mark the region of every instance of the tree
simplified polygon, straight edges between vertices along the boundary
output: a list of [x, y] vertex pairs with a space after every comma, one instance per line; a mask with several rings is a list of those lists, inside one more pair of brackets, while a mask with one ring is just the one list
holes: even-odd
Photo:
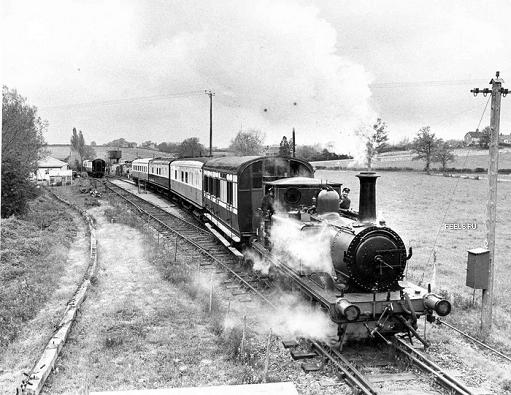
[[112, 141], [105, 144], [105, 146], [117, 147], [119, 148], [136, 147], [138, 143], [134, 142], [129, 142], [125, 139], [124, 138], [120, 138]]
[[91, 141], [90, 146], [93, 147], [97, 146], [97, 143], [95, 141]]
[[94, 148], [92, 147], [92, 143], [91, 145], [85, 145], [83, 152], [83, 160], [91, 159], [90, 160], [97, 158], [96, 157], [96, 152]]
[[432, 162], [437, 162], [441, 163], [442, 167], [442, 171], [445, 171], [447, 163], [455, 160], [455, 156], [451, 147], [449, 143], [442, 141], [444, 140], [438, 139], [438, 146], [434, 153], [432, 157]]
[[179, 157], [192, 157], [201, 156], [205, 150], [204, 146], [200, 143], [198, 137], [192, 137], [187, 139], [186, 139], [179, 145], [178, 152]]
[[178, 152], [180, 143], [164, 142], [163, 142], [157, 145], [158, 150], [162, 151], [163, 152], [174, 153]]
[[41, 150], [44, 144], [43, 134], [47, 127], [47, 122], [42, 120], [37, 114], [37, 108], [28, 104], [25, 98], [18, 94], [16, 90], [10, 90], [4, 85], [2, 91], [2, 154], [1, 187], [1, 216], [5, 218], [11, 215], [24, 213], [27, 207], [27, 202], [31, 197], [36, 195], [35, 185], [28, 179], [37, 169], [37, 162], [40, 158]]
[[287, 156], [287, 157], [291, 156], [291, 148], [286, 136], [283, 136], [283, 137], [280, 143], [279, 151], [279, 155], [282, 156]]
[[298, 145], [296, 148], [296, 157], [299, 158], [309, 161], [314, 160], [319, 155], [321, 151], [320, 146], [317, 144], [313, 146], [311, 145]]
[[243, 131], [239, 131], [235, 138], [231, 141], [230, 150], [238, 155], [244, 156], [249, 155], [259, 155], [262, 153], [263, 149], [264, 134], [257, 130], [250, 130], [245, 132]]
[[433, 154], [435, 153], [439, 144], [439, 139], [435, 137], [435, 134], [431, 132], [429, 126], [425, 126], [420, 129], [417, 134], [413, 141], [412, 147], [412, 151], [416, 153], [417, 155], [411, 159], [416, 160], [425, 160], [426, 164], [424, 169], [429, 175], [430, 171], [430, 166]]
[[73, 128], [73, 132], [70, 140], [72, 148], [78, 155], [80, 159], [79, 164], [80, 162], [80, 166], [79, 169], [82, 170], [82, 164], [84, 159], [85, 147], [85, 142], [82, 131], [77, 132], [76, 128], [74, 126]]
[[381, 118], [377, 118], [376, 122], [371, 129], [365, 128], [361, 128], [356, 131], [356, 134], [362, 137], [365, 141], [365, 156], [367, 169], [371, 171], [373, 160], [375, 156], [383, 151], [387, 145], [388, 137], [388, 133], [386, 124], [382, 120]]
[[486, 126], [481, 132], [481, 136], [479, 142], [480, 147], [484, 149], [488, 149], [489, 147], [491, 132], [491, 128], [488, 126]]

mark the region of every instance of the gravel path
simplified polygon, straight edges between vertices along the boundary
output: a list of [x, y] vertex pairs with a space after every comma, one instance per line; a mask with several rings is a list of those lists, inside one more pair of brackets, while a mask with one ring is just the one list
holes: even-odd
[[56, 371], [48, 382], [44, 393], [58, 394], [76, 390], [88, 383], [89, 390], [117, 390], [139, 388], [157, 388], [163, 385], [170, 386], [186, 385], [185, 373], [188, 369], [188, 363], [201, 364], [201, 354], [208, 354], [208, 350], [213, 350], [212, 337], [196, 318], [198, 312], [177, 289], [162, 278], [155, 266], [148, 262], [144, 250], [144, 238], [141, 232], [125, 225], [107, 223], [103, 213], [105, 206], [89, 211], [97, 220], [99, 271], [96, 285], [83, 305], [81, 314], [59, 361]]

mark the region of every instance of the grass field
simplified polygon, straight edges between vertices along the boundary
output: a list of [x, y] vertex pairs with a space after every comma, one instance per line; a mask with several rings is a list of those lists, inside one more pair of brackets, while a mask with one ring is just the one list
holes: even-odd
[[[423, 170], [425, 165], [425, 161], [416, 160], [412, 160], [413, 154], [409, 151], [403, 151], [401, 152], [394, 152], [382, 154], [379, 159], [376, 159], [373, 164], [373, 169], [382, 169], [395, 168], [419, 170]], [[479, 168], [488, 169], [488, 151], [470, 150], [454, 150], [455, 160], [449, 163], [446, 167], [460, 169], [474, 169]], [[321, 166], [332, 167], [339, 166], [343, 168], [350, 168], [348, 167], [361, 168], [365, 167], [363, 163], [357, 163], [353, 160], [346, 160], [322, 161], [312, 163], [316, 166]], [[500, 149], [499, 158], [499, 169], [511, 169], [511, 148]], [[440, 163], [432, 163], [432, 168], [440, 168]]]
[[[486, 235], [486, 205], [488, 185], [487, 181], [433, 176], [412, 172], [382, 172], [377, 184], [377, 215], [385, 219], [388, 225], [398, 232], [408, 245], [413, 246], [413, 256], [407, 268], [408, 278], [416, 282], [435, 284], [434, 290], [447, 294], [454, 302], [457, 310], [454, 314], [455, 320], [462, 318], [460, 322], [471, 332], [476, 332], [479, 325], [479, 307], [471, 307], [473, 290], [465, 285], [467, 261], [467, 250], [484, 246]], [[498, 182], [498, 188], [496, 253], [495, 266], [495, 280], [494, 339], [511, 350], [511, 308], [507, 298], [511, 293], [511, 246], [510, 242], [511, 228], [511, 182]], [[358, 210], [359, 183], [355, 171], [334, 171], [318, 170], [315, 177], [343, 183], [351, 188], [352, 209]], [[465, 230], [459, 229], [446, 229], [444, 224], [474, 224], [476, 229]], [[476, 303], [480, 301], [481, 291], [476, 291]], [[436, 255], [436, 277], [434, 273], [434, 264]]]

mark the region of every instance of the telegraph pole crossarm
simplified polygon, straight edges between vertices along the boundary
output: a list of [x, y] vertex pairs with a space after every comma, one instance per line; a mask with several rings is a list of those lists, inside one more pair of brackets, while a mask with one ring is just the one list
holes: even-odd
[[491, 109], [490, 132], [489, 155], [489, 165], [488, 169], [489, 189], [487, 208], [488, 216], [486, 223], [487, 233], [487, 245], [490, 255], [490, 259], [488, 271], [488, 283], [487, 288], [482, 290], [481, 330], [483, 334], [487, 334], [491, 331], [492, 321], [493, 287], [494, 281], [495, 257], [495, 238], [496, 216], [497, 188], [498, 166], [498, 150], [499, 136], [500, 118], [501, 96], [506, 96], [510, 90], [502, 88], [503, 81], [500, 77], [499, 71], [496, 71], [496, 77], [491, 79], [490, 84], [492, 88], [485, 88], [483, 89], [475, 88], [470, 91], [476, 96], [480, 93], [484, 96], [491, 94]]

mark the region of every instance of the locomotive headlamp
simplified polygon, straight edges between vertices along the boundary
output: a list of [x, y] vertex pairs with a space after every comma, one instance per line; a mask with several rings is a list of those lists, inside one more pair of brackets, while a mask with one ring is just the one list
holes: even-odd
[[344, 318], [348, 321], [350, 322], [354, 322], [355, 321], [359, 318], [360, 314], [360, 310], [358, 306], [352, 304], [346, 299], [341, 298], [337, 301], [336, 306], [337, 312]]
[[434, 294], [428, 294], [424, 296], [424, 303], [425, 307], [433, 310], [440, 316], [444, 316], [448, 315], [451, 311], [451, 306], [450, 302], [445, 299], [443, 299], [438, 296]]

